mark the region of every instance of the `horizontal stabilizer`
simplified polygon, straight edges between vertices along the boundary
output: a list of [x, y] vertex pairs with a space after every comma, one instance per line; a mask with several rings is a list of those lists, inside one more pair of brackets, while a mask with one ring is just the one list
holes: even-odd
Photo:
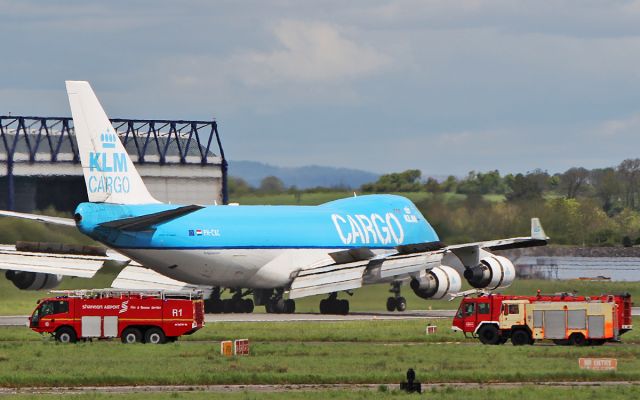
[[16, 251], [15, 246], [7, 245], [2, 245], [0, 248], [0, 269], [8, 270], [40, 273], [87, 278], [93, 277], [98, 270], [102, 267], [104, 262], [110, 260], [110, 257], [63, 254], [36, 252]]
[[125, 231], [138, 231], [149, 230], [154, 225], [167, 222], [174, 219], [204, 208], [203, 206], [195, 205], [189, 205], [174, 209], [141, 216], [116, 220], [103, 223], [100, 226], [113, 229], [117, 229]]
[[169, 290], [202, 290], [207, 298], [211, 293], [211, 287], [201, 286], [187, 283], [172, 279], [154, 271], [137, 265], [124, 268], [112, 283], [111, 287], [119, 289], [150, 289], [154, 290], [158, 289]]

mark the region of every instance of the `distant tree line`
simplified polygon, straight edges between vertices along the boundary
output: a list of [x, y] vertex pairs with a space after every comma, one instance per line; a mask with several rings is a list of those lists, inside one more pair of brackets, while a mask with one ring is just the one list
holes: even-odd
[[460, 179], [452, 176], [441, 182], [431, 178], [423, 181], [419, 170], [408, 170], [404, 172], [383, 175], [375, 182], [363, 185], [361, 191], [367, 193], [410, 192], [426, 191], [432, 193], [456, 193], [474, 196], [492, 194], [504, 195], [507, 201], [538, 200], [544, 197], [560, 196], [567, 199], [588, 198], [597, 201], [606, 213], [612, 216], [627, 208], [640, 211], [640, 159], [626, 159], [616, 167], [589, 169], [578, 167], [571, 168], [564, 172], [551, 175], [540, 168], [524, 174], [508, 174], [503, 176], [496, 170], [483, 173], [483, 172], [470, 171], [466, 177]]

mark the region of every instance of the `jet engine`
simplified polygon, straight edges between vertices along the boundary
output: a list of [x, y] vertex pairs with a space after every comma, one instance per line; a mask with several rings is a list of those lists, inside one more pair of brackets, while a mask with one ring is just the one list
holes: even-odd
[[62, 280], [62, 276], [58, 275], [42, 273], [15, 271], [7, 270], [4, 276], [15, 285], [19, 290], [35, 290], [52, 289], [58, 286]]
[[485, 288], [489, 290], [494, 290], [500, 288], [505, 288], [510, 286], [514, 280], [516, 275], [514, 266], [510, 260], [502, 256], [490, 255], [492, 256], [481, 259], [479, 265], [472, 267], [468, 267], [464, 272], [464, 277], [473, 288]]
[[457, 271], [450, 266], [441, 265], [425, 271], [418, 277], [414, 277], [409, 284], [416, 295], [424, 299], [441, 299], [448, 294], [459, 293], [461, 286], [461, 278]]

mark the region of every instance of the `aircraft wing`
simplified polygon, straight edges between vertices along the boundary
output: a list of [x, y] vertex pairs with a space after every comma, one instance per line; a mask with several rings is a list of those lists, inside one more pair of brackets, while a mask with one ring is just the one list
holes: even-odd
[[55, 217], [35, 214], [24, 213], [2, 210], [0, 210], [0, 216], [3, 216], [19, 218], [33, 220], [46, 223], [59, 225], [70, 226], [76, 227], [75, 221], [70, 218]]
[[443, 256], [448, 252], [452, 252], [461, 259], [464, 265], [477, 265], [484, 249], [499, 250], [546, 245], [548, 239], [537, 217], [531, 220], [531, 236], [445, 246], [440, 242], [411, 244], [398, 246], [395, 251], [376, 255], [372, 250], [365, 247], [334, 252], [316, 262], [298, 270], [290, 286], [289, 297], [293, 299], [303, 297], [340, 291], [356, 289], [367, 283], [376, 283], [407, 278], [413, 274], [439, 266]]
[[112, 283], [112, 288], [137, 290], [144, 289], [151, 289], [155, 290], [159, 289], [170, 290], [192, 290], [190, 289], [202, 290], [206, 298], [211, 294], [211, 287], [190, 284], [172, 279], [150, 269], [145, 268], [137, 263], [133, 262], [123, 269]]
[[82, 255], [39, 252], [19, 251], [12, 245], [0, 245], [0, 269], [29, 272], [41, 273], [88, 278], [92, 278], [105, 262], [112, 259], [108, 256]]
[[[445, 252], [444, 250], [436, 250], [419, 253], [403, 254], [398, 251], [375, 255], [369, 249], [363, 248], [361, 249], [353, 249], [329, 254], [335, 262], [302, 269], [298, 271], [289, 288], [289, 298], [293, 299], [308, 296], [335, 292], [356, 289], [368, 283], [376, 283], [407, 278], [410, 274], [438, 266]], [[370, 257], [364, 258], [367, 252], [371, 253]], [[348, 260], [348, 255], [352, 257], [351, 261], [338, 262]]]
[[473, 266], [477, 265], [484, 250], [502, 250], [540, 246], [546, 245], [549, 238], [546, 235], [538, 218], [531, 218], [531, 235], [528, 237], [517, 237], [504, 239], [476, 242], [446, 246], [446, 250], [453, 252], [462, 262], [466, 266]]

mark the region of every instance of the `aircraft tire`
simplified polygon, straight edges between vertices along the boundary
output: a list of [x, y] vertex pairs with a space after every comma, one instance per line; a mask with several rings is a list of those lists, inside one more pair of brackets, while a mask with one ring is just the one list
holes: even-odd
[[223, 308], [222, 301], [219, 299], [208, 299], [204, 301], [205, 307], [205, 313], [219, 313], [223, 312]]
[[328, 299], [324, 299], [320, 301], [320, 305], [319, 306], [321, 315], [322, 314], [329, 314], [330, 312], [329, 305], [329, 301]]
[[404, 297], [400, 297], [398, 298], [397, 299], [396, 310], [400, 312], [404, 312], [406, 310], [407, 304], [406, 300]]
[[226, 299], [222, 300], [222, 309], [223, 313], [233, 313], [234, 311], [234, 302], [230, 299]]
[[389, 297], [387, 300], [386, 305], [387, 311], [391, 312], [395, 311], [395, 310], [397, 306], [397, 302], [395, 297]]
[[295, 302], [293, 299], [289, 299], [284, 302], [284, 313], [291, 314], [295, 313], [295, 306], [296, 308]]
[[242, 307], [242, 312], [245, 313], [251, 313], [254, 311], [255, 305], [254, 307], [254, 302], [250, 299], [243, 299], [242, 301], [241, 299]]
[[339, 300], [335, 302], [337, 303], [337, 307], [336, 308], [337, 314], [343, 315], [347, 315], [349, 312], [349, 304], [348, 300]]

